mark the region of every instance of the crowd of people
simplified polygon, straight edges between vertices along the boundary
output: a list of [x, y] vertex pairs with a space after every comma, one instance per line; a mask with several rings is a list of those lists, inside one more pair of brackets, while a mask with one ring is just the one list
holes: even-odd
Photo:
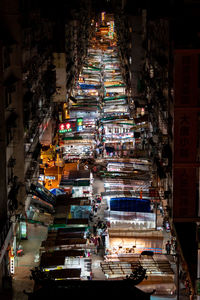
[[105, 247], [105, 237], [107, 234], [107, 225], [105, 220], [101, 220], [101, 219], [98, 215], [98, 210], [99, 210], [101, 206], [101, 201], [102, 199], [98, 194], [92, 202], [92, 211], [90, 212], [89, 219], [91, 223], [91, 231], [89, 232], [87, 237], [89, 241], [89, 243], [93, 243], [96, 247], [96, 249], [95, 251], [97, 255], [98, 250]]

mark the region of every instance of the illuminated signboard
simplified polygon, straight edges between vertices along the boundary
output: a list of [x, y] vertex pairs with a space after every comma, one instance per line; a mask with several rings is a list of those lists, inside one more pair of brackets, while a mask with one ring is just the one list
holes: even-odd
[[102, 23], [105, 19], [105, 12], [102, 12], [101, 15], [101, 17]]
[[78, 119], [77, 120], [77, 130], [78, 132], [83, 130], [83, 120], [84, 119], [80, 118]]
[[14, 256], [13, 254], [10, 258], [10, 273], [13, 275], [15, 271], [14, 260]]
[[20, 222], [20, 226], [21, 238], [23, 239], [27, 239], [27, 226], [26, 222]]
[[114, 21], [110, 21], [109, 32], [109, 37], [112, 38], [113, 38], [114, 34]]
[[71, 132], [72, 130], [71, 125], [68, 121], [67, 123], [61, 123], [59, 126], [59, 131], [60, 133]]
[[83, 119], [81, 118], [77, 118], [79, 119], [71, 119], [70, 121], [70, 119], [66, 122], [60, 123], [59, 126], [59, 133], [67, 133], [79, 131], [82, 131], [83, 127], [82, 125], [83, 123]]

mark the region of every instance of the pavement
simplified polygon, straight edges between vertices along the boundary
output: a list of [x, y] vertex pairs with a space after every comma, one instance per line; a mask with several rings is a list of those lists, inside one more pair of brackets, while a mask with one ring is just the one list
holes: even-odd
[[15, 273], [13, 279], [13, 300], [27, 300], [28, 296], [23, 293], [24, 289], [27, 292], [32, 292], [34, 285], [34, 281], [30, 279], [31, 272], [29, 271], [33, 268], [38, 265], [39, 259], [39, 248], [41, 244], [41, 241], [45, 240], [47, 236], [47, 227], [36, 224], [28, 224], [28, 239], [20, 242], [24, 250], [24, 255], [20, 257], [15, 257]]
[[104, 249], [99, 249], [97, 255], [93, 254], [92, 257], [92, 266], [93, 280], [105, 280], [106, 278], [103, 272], [102, 271], [100, 264], [100, 263], [104, 261], [104, 256], [103, 258], [104, 253]]

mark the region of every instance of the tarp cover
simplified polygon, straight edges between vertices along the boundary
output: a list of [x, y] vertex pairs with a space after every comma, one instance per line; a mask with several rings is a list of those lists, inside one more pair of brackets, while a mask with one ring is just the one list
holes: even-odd
[[62, 269], [60, 270], [52, 270], [48, 272], [50, 273], [48, 273], [50, 277], [55, 279], [62, 278], [80, 278], [81, 270], [82, 269]]
[[80, 219], [82, 218], [78, 219], [74, 218], [75, 219], [69, 219], [67, 220], [67, 224], [88, 224], [88, 219]]

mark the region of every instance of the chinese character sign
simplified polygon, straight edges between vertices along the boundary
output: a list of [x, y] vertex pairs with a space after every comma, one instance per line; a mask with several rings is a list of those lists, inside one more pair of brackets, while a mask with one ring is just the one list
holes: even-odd
[[198, 101], [198, 54], [200, 54], [195, 51], [191, 50], [176, 50], [175, 53], [175, 64], [174, 77], [175, 105], [178, 106], [196, 106]]
[[198, 102], [198, 73], [199, 57], [200, 51], [195, 49], [181, 49], [175, 50], [174, 57], [174, 127], [173, 136], [174, 150], [173, 173], [173, 216], [175, 220], [183, 218], [185, 219], [190, 218], [195, 218], [197, 215], [196, 191], [197, 173], [197, 168], [196, 164], [197, 160], [197, 150], [198, 128], [198, 109], [196, 109]]
[[196, 197], [196, 172], [195, 168], [175, 168], [174, 171], [174, 191], [173, 212], [173, 216], [174, 218], [183, 217], [181, 218], [195, 217], [197, 213], [196, 212], [196, 203], [197, 202], [193, 201]]
[[185, 110], [187, 111], [177, 111], [174, 115], [174, 161], [177, 162], [195, 162], [196, 160], [197, 146], [197, 115], [190, 111]]

